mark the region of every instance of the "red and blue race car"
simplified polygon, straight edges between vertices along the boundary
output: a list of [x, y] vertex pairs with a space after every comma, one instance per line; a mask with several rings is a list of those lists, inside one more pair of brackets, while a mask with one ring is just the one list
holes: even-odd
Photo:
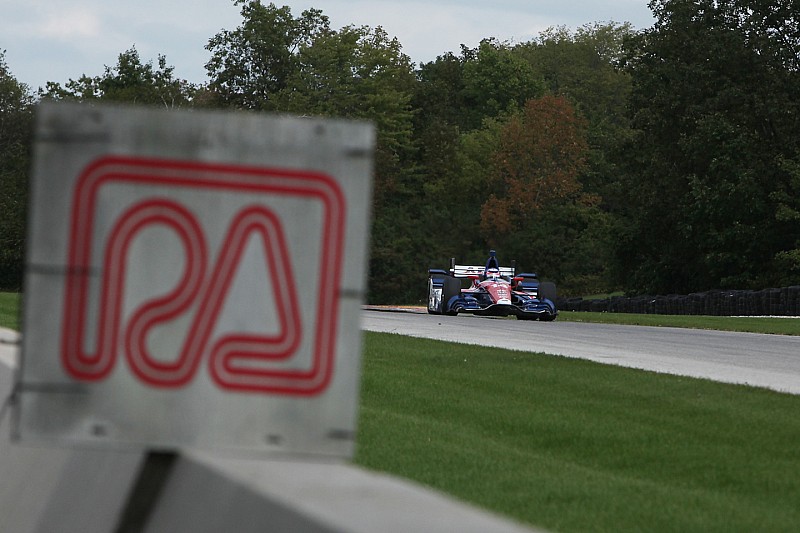
[[[508, 316], [513, 315], [522, 320], [534, 320], [551, 321], [555, 319], [558, 313], [556, 305], [556, 286], [551, 282], [540, 282], [535, 273], [515, 273], [515, 267], [501, 267], [496, 257], [496, 252], [492, 250], [485, 266], [456, 265], [453, 258], [449, 270], [429, 269], [427, 310], [431, 314], [456, 315], [461, 312], [487, 316]], [[470, 280], [469, 287], [464, 288], [461, 280]]]

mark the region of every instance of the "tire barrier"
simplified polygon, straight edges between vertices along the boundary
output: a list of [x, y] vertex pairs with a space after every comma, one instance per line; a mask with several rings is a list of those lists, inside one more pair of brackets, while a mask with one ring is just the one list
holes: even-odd
[[563, 298], [558, 301], [559, 310], [574, 311], [678, 315], [745, 316], [800, 316], [800, 285], [781, 288], [770, 288], [757, 291], [747, 290], [715, 290], [685, 295], [675, 295], [657, 296], [645, 295], [629, 297], [620, 296], [603, 299]]

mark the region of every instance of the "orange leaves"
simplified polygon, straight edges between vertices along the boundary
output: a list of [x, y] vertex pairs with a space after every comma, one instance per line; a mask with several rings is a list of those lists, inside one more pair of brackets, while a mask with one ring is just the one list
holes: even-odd
[[537, 99], [528, 100], [522, 112], [510, 118], [500, 133], [499, 147], [493, 155], [493, 170], [490, 179], [490, 196], [482, 206], [481, 217], [481, 229], [487, 237], [498, 234], [508, 234], [520, 227], [538, 211], [553, 203], [562, 203], [579, 198], [581, 186], [577, 178], [585, 163], [587, 144], [583, 135], [584, 123], [565, 98], [556, 96], [545, 96]]

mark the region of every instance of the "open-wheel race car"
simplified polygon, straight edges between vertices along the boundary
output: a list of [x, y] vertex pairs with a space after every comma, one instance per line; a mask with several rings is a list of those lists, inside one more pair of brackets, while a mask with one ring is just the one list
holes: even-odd
[[[556, 285], [551, 282], [540, 282], [535, 273], [515, 273], [515, 266], [501, 267], [496, 257], [496, 252], [492, 250], [485, 266], [457, 265], [452, 258], [449, 270], [429, 269], [427, 310], [431, 314], [456, 315], [461, 312], [487, 316], [508, 316], [513, 315], [522, 320], [532, 320], [553, 321], [558, 314], [556, 306]], [[462, 287], [462, 280], [470, 280], [469, 288]]]

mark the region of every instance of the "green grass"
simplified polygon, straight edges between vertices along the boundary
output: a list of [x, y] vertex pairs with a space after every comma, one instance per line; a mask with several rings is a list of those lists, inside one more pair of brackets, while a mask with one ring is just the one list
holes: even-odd
[[557, 319], [562, 321], [596, 323], [640, 325], [731, 331], [791, 335], [800, 335], [800, 318], [771, 318], [677, 315], [662, 315], [561, 311]]
[[366, 333], [358, 442], [355, 460], [359, 465], [413, 479], [480, 506], [530, 524], [557, 531], [793, 531], [800, 521], [800, 397], [757, 389], [602, 365], [580, 360], [446, 343], [386, 334]]
[[0, 327], [10, 328], [15, 330], [19, 330], [19, 317], [20, 295], [19, 293], [0, 292]]

